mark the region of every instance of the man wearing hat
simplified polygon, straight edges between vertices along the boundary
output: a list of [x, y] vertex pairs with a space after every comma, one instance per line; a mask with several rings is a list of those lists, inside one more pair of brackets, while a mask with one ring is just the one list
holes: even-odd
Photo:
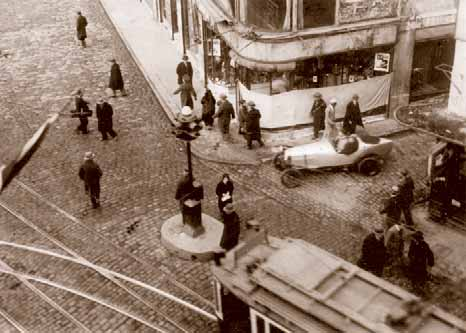
[[111, 105], [107, 102], [105, 98], [101, 97], [98, 101], [96, 105], [96, 114], [98, 125], [98, 129], [101, 133], [102, 136], [101, 141], [109, 140], [107, 134], [110, 134], [111, 137], [114, 138], [118, 135], [113, 129], [113, 109]]
[[220, 246], [227, 251], [233, 248], [238, 244], [240, 231], [240, 221], [239, 217], [235, 211], [233, 203], [228, 203], [223, 209], [222, 218], [224, 225], [222, 236], [220, 243]]
[[226, 140], [229, 136], [230, 121], [235, 118], [235, 114], [233, 106], [228, 100], [226, 94], [220, 94], [219, 98], [218, 107], [217, 111], [214, 116], [214, 118], [218, 118], [218, 124], [224, 140]]
[[405, 222], [408, 225], [413, 225], [413, 221], [411, 211], [411, 207], [414, 200], [414, 182], [407, 169], [401, 170], [401, 179], [399, 187], [400, 191], [400, 204], [402, 212], [404, 216]]
[[325, 129], [325, 111], [327, 106], [323, 99], [322, 100], [322, 96], [320, 92], [316, 92], [315, 94], [314, 92], [314, 100], [312, 108], [310, 113], [313, 119], [313, 132], [314, 134], [313, 139], [318, 139], [319, 137], [319, 133], [320, 131]]
[[115, 59], [111, 59], [111, 63], [112, 63], [109, 83], [109, 87], [113, 92], [113, 93], [112, 97], [116, 97], [116, 91], [119, 90], [121, 91], [121, 96], [127, 96], [127, 94], [124, 87], [124, 83], [121, 72], [119, 64], [117, 63]]
[[83, 93], [81, 89], [77, 89], [74, 99], [75, 105], [75, 109], [73, 113], [72, 112], [72, 117], [76, 117], [79, 118], [80, 124], [76, 129], [77, 133], [81, 132], [83, 134], [88, 134], [89, 132], [87, 127], [88, 125], [88, 118], [92, 113], [88, 105], [90, 103], [83, 98]]
[[361, 116], [360, 106], [358, 101], [360, 97], [356, 94], [354, 94], [351, 101], [347, 105], [345, 114], [343, 122], [343, 132], [347, 135], [354, 134], [356, 131], [356, 126], [358, 125], [364, 127]]
[[377, 227], [368, 235], [367, 235], [363, 242], [360, 259], [358, 261], [358, 266], [378, 276], [382, 276], [382, 275], [386, 260], [386, 249], [384, 243], [384, 231], [382, 227]]
[[86, 27], [88, 23], [86, 17], [82, 15], [82, 14], [79, 10], [77, 13], [76, 27], [77, 33], [77, 39], [81, 41], [81, 44], [84, 49], [86, 45], [85, 39], [87, 38]]
[[192, 81], [193, 73], [193, 69], [191, 64], [188, 60], [188, 56], [187, 55], [183, 55], [182, 60], [177, 66], [176, 71], [178, 77], [178, 81], [177, 81], [180, 86], [183, 82], [183, 76], [188, 75], [190, 84]]
[[195, 101], [196, 99], [197, 101], [197, 96], [195, 91], [191, 83], [191, 81], [188, 75], [187, 74], [183, 76], [182, 80], [182, 84], [180, 84], [179, 88], [174, 91], [175, 95], [179, 93], [180, 93], [180, 99], [181, 105], [182, 107], [187, 106], [188, 106], [192, 109], [194, 109], [194, 104], [193, 97]]
[[409, 277], [411, 281], [413, 288], [419, 292], [423, 293], [424, 291], [425, 285], [428, 279], [428, 273], [427, 266], [432, 267], [434, 264], [434, 256], [432, 251], [427, 243], [425, 242], [423, 233], [420, 231], [416, 231], [413, 236], [411, 242], [409, 249], [408, 255], [409, 263]]
[[387, 230], [393, 226], [394, 224], [398, 224], [400, 220], [401, 214], [401, 209], [399, 197], [399, 187], [394, 185], [391, 189], [390, 197], [385, 200], [383, 207], [380, 211], [380, 214], [386, 214], [385, 225], [385, 229]]
[[94, 209], [100, 207], [100, 179], [103, 174], [98, 164], [94, 161], [95, 155], [91, 152], [86, 152], [84, 158], [84, 162], [81, 166], [79, 170], [79, 175], [80, 179], [84, 181], [85, 187], [85, 192], [90, 195], [92, 206]]
[[248, 109], [246, 103], [247, 102], [243, 99], [240, 99], [239, 104], [238, 118], [239, 122], [239, 128], [238, 133], [241, 134], [245, 134], [246, 132], [246, 128]]
[[334, 145], [337, 137], [338, 135], [338, 129], [336, 123], [335, 108], [337, 104], [337, 100], [333, 97], [330, 101], [325, 110], [325, 129], [323, 134], [323, 138], [327, 139], [332, 145]]
[[246, 121], [246, 132], [245, 136], [247, 141], [247, 145], [248, 149], [252, 149], [252, 141], [258, 141], [260, 146], [265, 146], [261, 138], [260, 120], [261, 116], [260, 112], [255, 107], [255, 103], [252, 101], [248, 101], [247, 104], [248, 111]]

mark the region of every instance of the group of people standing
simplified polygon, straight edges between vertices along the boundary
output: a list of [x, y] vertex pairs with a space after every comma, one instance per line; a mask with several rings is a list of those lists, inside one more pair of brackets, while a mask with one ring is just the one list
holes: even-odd
[[[382, 276], [385, 268], [392, 272], [405, 272], [411, 282], [413, 289], [422, 294], [425, 292], [425, 286], [428, 279], [428, 267], [434, 266], [434, 255], [424, 238], [422, 231], [415, 229], [411, 213], [411, 206], [414, 200], [414, 182], [406, 169], [401, 172], [400, 181], [398, 185], [391, 188], [390, 196], [386, 199], [380, 212], [381, 214], [385, 214], [385, 218], [383, 227], [376, 227], [363, 241], [361, 257], [358, 262], [359, 266], [369, 271], [378, 276]], [[402, 222], [401, 216], [404, 216], [404, 221]]]
[[[314, 94], [314, 102], [310, 112], [313, 119], [313, 139], [319, 139], [321, 130], [323, 133], [322, 137], [328, 140], [334, 144], [339, 134], [336, 119], [335, 110], [337, 103], [337, 99], [332, 97], [327, 105], [319, 91]], [[356, 93], [347, 105], [342, 128], [342, 134], [347, 136], [355, 133], [357, 126], [364, 127], [362, 120], [359, 102], [359, 97]]]
[[[210, 89], [207, 87], [205, 93], [201, 100], [202, 108], [202, 120], [208, 129], [212, 129], [215, 119], [217, 119], [218, 128], [222, 135], [222, 138], [226, 141], [231, 140], [230, 129], [231, 120], [236, 119], [235, 109], [225, 94], [220, 94], [217, 101]], [[248, 150], [253, 148], [252, 141], [257, 141], [261, 147], [264, 145], [261, 135], [260, 124], [261, 115], [254, 102], [254, 101], [239, 100], [240, 109], [238, 110], [239, 130], [239, 134], [243, 134], [246, 140]], [[197, 99], [197, 95], [193, 87], [192, 82], [193, 68], [188, 58], [185, 54], [176, 69], [177, 79], [179, 86], [174, 92], [174, 94], [180, 94], [181, 107], [189, 106], [193, 111], [194, 107], [194, 103]]]

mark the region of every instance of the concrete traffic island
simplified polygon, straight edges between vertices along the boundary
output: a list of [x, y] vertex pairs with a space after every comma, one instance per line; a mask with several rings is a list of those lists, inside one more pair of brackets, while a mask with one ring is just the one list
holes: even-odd
[[161, 230], [161, 240], [163, 245], [171, 252], [183, 259], [189, 260], [206, 261], [213, 259], [214, 253], [220, 250], [219, 246], [223, 230], [223, 223], [208, 215], [202, 213], [202, 225], [205, 232], [195, 237], [191, 237], [191, 227], [183, 223], [182, 213], [170, 218], [163, 223]]

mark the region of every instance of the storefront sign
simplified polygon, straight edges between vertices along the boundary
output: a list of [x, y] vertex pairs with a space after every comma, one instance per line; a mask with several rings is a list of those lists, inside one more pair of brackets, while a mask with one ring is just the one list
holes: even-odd
[[390, 56], [390, 54], [388, 53], [376, 53], [375, 55], [374, 68], [375, 71], [389, 72]]
[[438, 26], [450, 24], [454, 24], [456, 20], [456, 10], [455, 12], [447, 15], [433, 16], [417, 16], [416, 19], [416, 28], [421, 29], [419, 28], [424, 28]]
[[373, 19], [377, 19], [397, 16], [399, 0], [386, 0], [382, 1], [378, 0], [339, 0], [340, 4], [338, 14], [340, 23], [347, 23], [360, 21]]

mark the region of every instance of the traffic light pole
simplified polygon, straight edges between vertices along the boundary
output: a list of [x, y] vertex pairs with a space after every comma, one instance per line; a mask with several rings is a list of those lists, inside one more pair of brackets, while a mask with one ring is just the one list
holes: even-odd
[[192, 163], [191, 149], [191, 145], [190, 141], [187, 141], [186, 143], [187, 155], [188, 166], [189, 180], [191, 184], [193, 180]]

